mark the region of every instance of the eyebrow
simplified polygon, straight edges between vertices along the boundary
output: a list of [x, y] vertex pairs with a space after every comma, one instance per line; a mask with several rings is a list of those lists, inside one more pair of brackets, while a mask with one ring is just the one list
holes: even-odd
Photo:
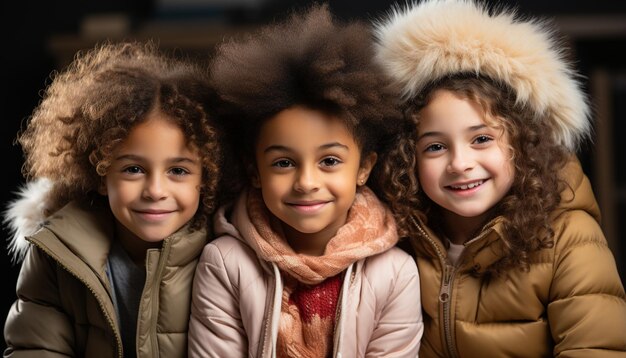
[[[290, 147], [281, 145], [271, 145], [264, 149], [264, 153], [266, 153], [274, 151], [286, 151], [291, 152], [293, 151]], [[333, 143], [329, 143], [319, 146], [321, 147], [318, 148], [323, 150], [338, 147], [342, 148], [346, 150], [350, 150], [348, 146], [338, 142], [331, 142]]]
[[[429, 131], [431, 132], [426, 132], [418, 136], [417, 140], [418, 142], [424, 138], [427, 137], [442, 136], [444, 132], [433, 131]], [[480, 125], [471, 126], [467, 128], [467, 132], [474, 132], [488, 127], [487, 125], [483, 124], [478, 124]]]
[[[122, 160], [139, 161], [143, 161], [146, 159], [145, 158], [137, 155], [131, 154], [127, 154], [125, 155], [121, 155], [115, 158], [115, 160]], [[197, 161], [187, 157], [175, 157], [171, 158], [166, 159], [168, 162], [177, 163], [189, 163], [193, 164], [197, 163]]]

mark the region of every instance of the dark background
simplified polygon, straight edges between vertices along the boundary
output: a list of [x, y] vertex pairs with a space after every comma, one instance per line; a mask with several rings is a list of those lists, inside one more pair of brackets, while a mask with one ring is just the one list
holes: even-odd
[[[22, 160], [20, 148], [14, 144], [15, 135], [41, 99], [40, 95], [53, 70], [62, 70], [78, 50], [88, 49], [102, 40], [154, 39], [160, 42], [162, 48], [170, 48], [203, 59], [210, 57], [213, 45], [225, 38], [239, 35], [276, 19], [282, 18], [292, 9], [307, 6], [311, 1], [255, 0], [198, 0], [194, 1], [156, 0], [127, 1], [117, 0], [80, 0], [31, 2], [6, 0], [2, 4], [2, 65], [1, 143], [6, 172], [3, 176], [4, 188], [1, 192], [0, 210], [4, 210], [13, 193], [23, 181], [20, 171]], [[619, 0], [563, 0], [557, 1], [535, 0], [499, 1], [498, 3], [517, 7], [520, 13], [554, 20], [560, 32], [567, 40], [577, 68], [584, 76], [582, 80], [591, 98], [598, 127], [594, 141], [581, 149], [579, 156], [595, 190], [603, 212], [603, 227], [617, 260], [623, 282], [626, 274], [626, 225], [619, 223], [626, 218], [626, 148], [625, 144], [626, 98], [626, 2]], [[385, 14], [395, 2], [366, 0], [329, 1], [330, 9], [341, 19], [361, 19], [369, 21]], [[2, 328], [11, 303], [15, 300], [15, 287], [19, 266], [11, 264], [4, 242], [0, 250], [0, 259], [4, 286], [0, 311]], [[8, 240], [9, 234], [4, 227], [2, 234]]]

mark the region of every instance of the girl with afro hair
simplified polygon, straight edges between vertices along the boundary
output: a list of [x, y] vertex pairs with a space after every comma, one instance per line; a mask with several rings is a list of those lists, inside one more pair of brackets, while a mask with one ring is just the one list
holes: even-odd
[[242, 193], [234, 203], [219, 208], [214, 220], [215, 240], [206, 246], [196, 270], [190, 325], [189, 350], [191, 357], [363, 357], [367, 356], [416, 357], [422, 330], [418, 269], [409, 254], [396, 247], [398, 235], [392, 212], [383, 201], [390, 194], [378, 184], [378, 177], [395, 168], [383, 168], [390, 149], [404, 127], [397, 125], [402, 120], [392, 93], [386, 90], [380, 69], [373, 64], [373, 38], [369, 28], [360, 22], [341, 24], [333, 18], [325, 5], [315, 5], [303, 13], [294, 13], [285, 22], [269, 25], [241, 42], [231, 41], [219, 47], [210, 67], [213, 84], [225, 105], [221, 108], [220, 119], [225, 123], [232, 146], [238, 150], [244, 180]]

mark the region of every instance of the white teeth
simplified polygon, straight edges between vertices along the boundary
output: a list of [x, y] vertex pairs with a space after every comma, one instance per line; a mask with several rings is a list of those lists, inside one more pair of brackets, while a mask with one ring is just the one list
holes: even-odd
[[455, 186], [451, 185], [451, 188], [456, 189], [465, 190], [469, 189], [474, 188], [482, 184], [485, 181], [481, 180], [479, 181], [465, 185]]

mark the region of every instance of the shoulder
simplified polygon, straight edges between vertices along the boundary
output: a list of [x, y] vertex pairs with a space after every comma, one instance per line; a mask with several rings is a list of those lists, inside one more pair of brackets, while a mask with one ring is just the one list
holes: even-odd
[[364, 264], [367, 267], [371, 269], [380, 269], [385, 268], [397, 270], [400, 270], [408, 266], [409, 269], [415, 268], [415, 271], [417, 271], [416, 265], [412, 257], [408, 253], [397, 247], [392, 247], [392, 248], [382, 253], [366, 258]]
[[235, 258], [248, 257], [254, 254], [252, 248], [235, 237], [229, 235], [225, 235], [217, 238], [206, 244], [203, 249], [202, 257], [205, 258], [217, 255], [224, 259], [234, 256]]
[[262, 264], [252, 248], [240, 240], [232, 236], [227, 235], [219, 237], [205, 245], [197, 266], [208, 266], [215, 270], [223, 270], [229, 275], [236, 275], [242, 272], [245, 273], [257, 272], [262, 270]]
[[367, 302], [377, 312], [387, 315], [400, 317], [404, 320], [408, 317], [419, 317], [421, 292], [420, 287], [420, 280], [416, 263], [410, 255], [398, 248], [394, 247], [386, 252], [370, 257], [362, 261], [362, 266], [356, 268], [356, 281], [361, 284], [354, 285], [360, 289], [359, 296], [361, 301]]
[[569, 212], [560, 218], [555, 225], [554, 269], [552, 288], [557, 296], [579, 295], [592, 293], [613, 295], [623, 297], [624, 293], [617, 269], [615, 259], [600, 226], [595, 219], [585, 212], [580, 210]]
[[571, 249], [582, 246], [593, 245], [607, 246], [607, 242], [599, 223], [587, 212], [583, 210], [572, 210], [563, 214], [556, 219], [552, 225], [555, 232], [555, 246], [557, 252]]
[[613, 269], [615, 261], [599, 223], [590, 215], [582, 210], [572, 210], [560, 216], [553, 224], [554, 234], [554, 246], [551, 250], [553, 255], [552, 259], [555, 273], [555, 277], [563, 277], [558, 274], [568, 272], [568, 276], [578, 274], [582, 276], [594, 274], [603, 276], [602, 272], [606, 269]]
[[362, 271], [365, 279], [373, 284], [375, 283], [386, 282], [394, 285], [399, 283], [404, 284], [408, 281], [417, 280], [419, 279], [418, 269], [416, 263], [411, 256], [399, 248], [394, 247], [382, 253], [366, 258], [363, 262]]

